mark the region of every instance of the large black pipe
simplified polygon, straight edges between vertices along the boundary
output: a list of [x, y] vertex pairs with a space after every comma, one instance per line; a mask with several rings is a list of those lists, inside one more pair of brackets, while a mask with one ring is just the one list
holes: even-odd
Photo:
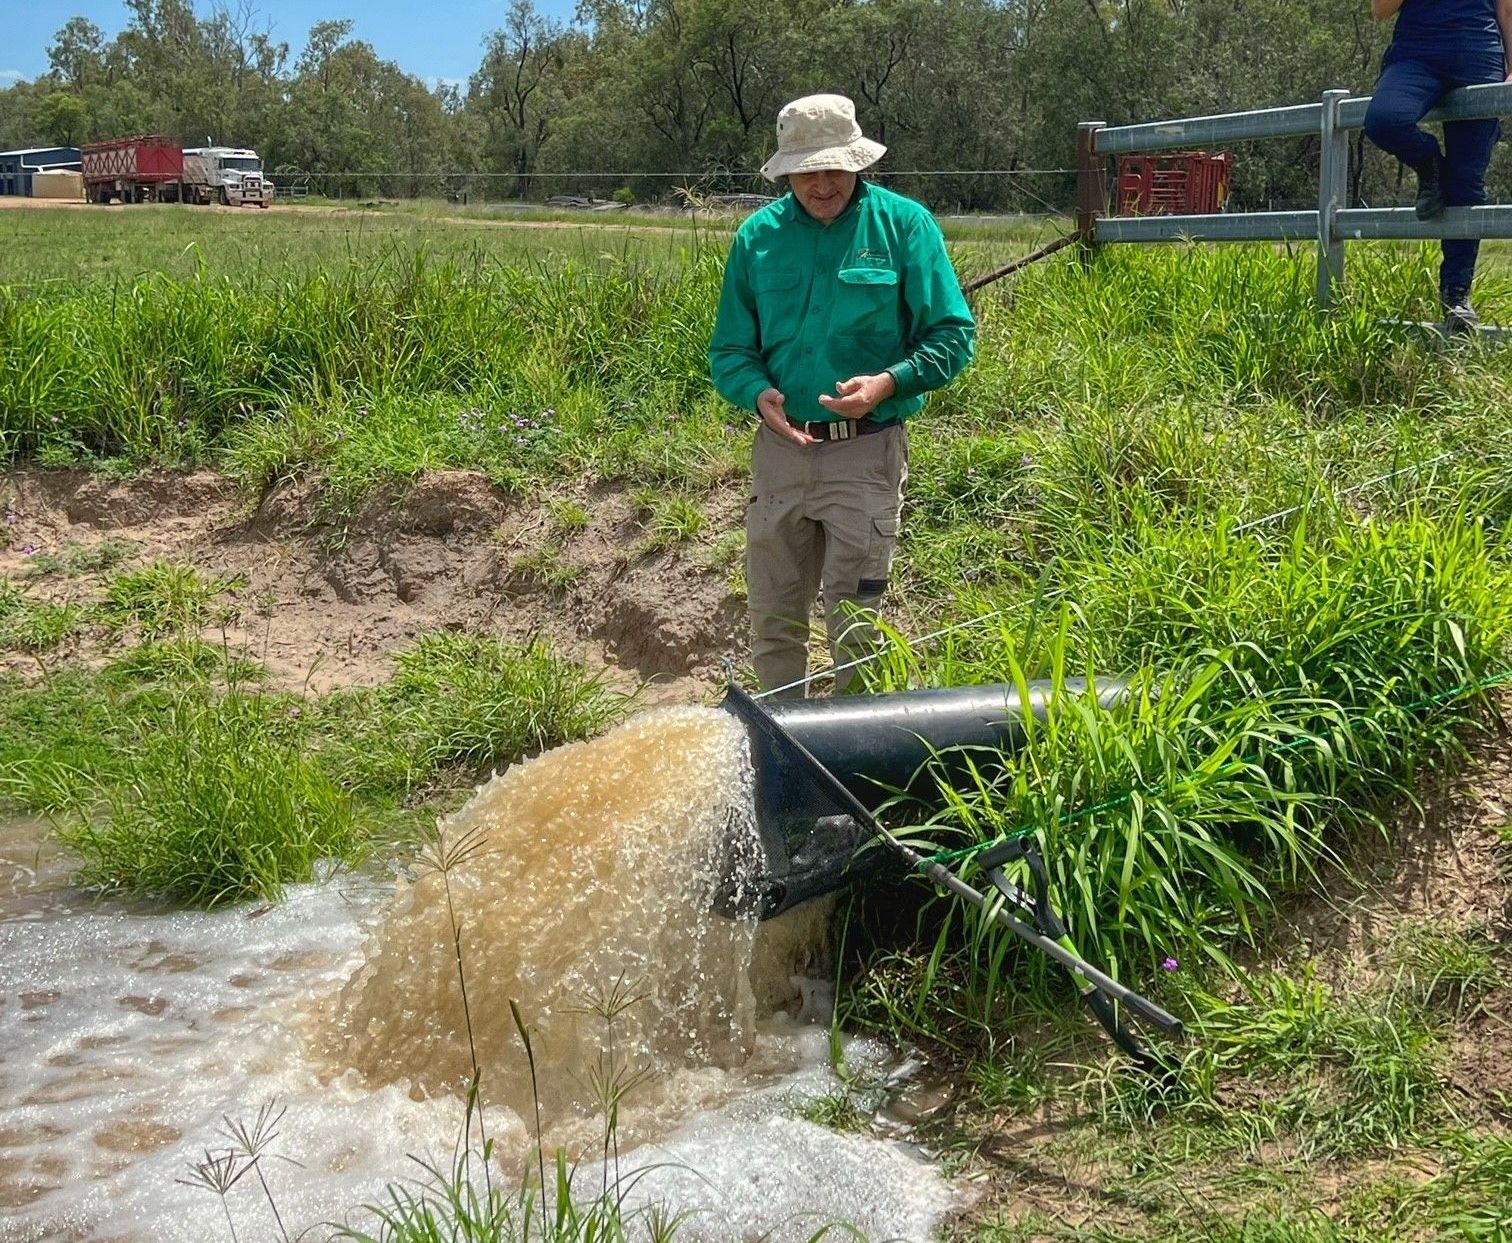
[[[764, 858], [755, 884], [725, 885], [715, 905], [727, 914], [755, 910], [764, 920], [808, 899], [845, 886], [883, 858], [877, 851], [857, 857], [858, 848], [870, 836], [828, 789], [813, 780], [809, 766], [794, 759], [791, 742], [798, 743], [871, 812], [901, 789], [923, 799], [938, 788], [937, 772], [948, 776], [976, 751], [1012, 752], [1023, 744], [1026, 713], [1043, 720], [1052, 705], [1055, 683], [1029, 682], [1027, 703], [1016, 686], [1005, 684], [766, 703], [758, 710], [745, 696], [728, 695], [723, 706], [747, 727], [755, 773], [756, 820]], [[1122, 697], [1126, 687], [1119, 681], [1098, 686], [1098, 701], [1107, 707]], [[1090, 692], [1086, 679], [1066, 679], [1059, 685], [1062, 696], [1076, 699]]]
[[[1006, 684], [770, 702], [763, 705], [777, 723], [873, 811], [894, 791], [909, 788], [922, 768], [940, 752], [977, 748], [1014, 752], [1023, 744], [1025, 707], [1019, 688]], [[1047, 718], [1055, 686], [1048, 681], [1028, 682], [1028, 710], [1038, 721]], [[1122, 697], [1125, 685], [1109, 681], [1099, 689], [1099, 701], [1106, 708]], [[1069, 678], [1061, 685], [1064, 696], [1077, 699], [1087, 693], [1087, 679]], [[938, 757], [948, 771], [954, 756]]]

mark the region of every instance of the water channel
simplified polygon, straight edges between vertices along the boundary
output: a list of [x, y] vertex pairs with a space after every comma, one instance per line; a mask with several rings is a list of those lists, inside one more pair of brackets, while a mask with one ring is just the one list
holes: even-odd
[[[803, 1103], [838, 1088], [830, 1062], [822, 912], [801, 909], [760, 928], [708, 914], [708, 894], [749, 822], [750, 778], [742, 733], [723, 712], [662, 708], [586, 744], [573, 744], [507, 770], [443, 825], [429, 863], [363, 869], [292, 889], [281, 902], [198, 913], [92, 896], [70, 886], [72, 866], [39, 820], [0, 820], [0, 1243], [64, 1240], [182, 1243], [231, 1238], [225, 1211], [191, 1170], [227, 1147], [227, 1120], [251, 1124], [266, 1101], [282, 1112], [263, 1172], [289, 1237], [325, 1238], [331, 1222], [373, 1227], [361, 1206], [382, 1200], [389, 1185], [421, 1176], [416, 1157], [448, 1168], [464, 1128], [466, 1089], [476, 1057], [485, 1125], [498, 1146], [498, 1175], [516, 1186], [532, 1155], [539, 1101], [548, 1153], [560, 1143], [581, 1162], [576, 1187], [596, 1190], [608, 1176], [634, 1183], [627, 1204], [690, 1211], [679, 1240], [806, 1240], [827, 1221], [848, 1221], [872, 1239], [926, 1240], [952, 1203], [951, 1189], [912, 1145], [868, 1133], [840, 1134], [802, 1118]], [[241, 1240], [281, 1237], [263, 1186], [248, 1176], [227, 1192], [225, 1206]], [[603, 1171], [603, 1081], [627, 1083], [610, 1174]], [[850, 1040], [848, 1064], [885, 1075], [890, 1053], [874, 1041]], [[508, 1002], [513, 998], [532, 1033], [535, 1085]]]

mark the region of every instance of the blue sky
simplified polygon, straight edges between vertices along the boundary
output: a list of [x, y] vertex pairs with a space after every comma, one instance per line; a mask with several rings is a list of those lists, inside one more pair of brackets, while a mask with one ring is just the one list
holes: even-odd
[[[291, 56], [297, 56], [309, 27], [319, 20], [346, 17], [354, 19], [354, 37], [371, 42], [381, 57], [397, 61], [405, 70], [428, 80], [443, 78], [464, 81], [479, 64], [484, 34], [502, 24], [507, 0], [316, 0], [254, 0], [262, 24], [271, 25], [275, 39], [290, 43]], [[65, 0], [61, 3], [32, 0], [0, 0], [0, 87], [21, 77], [32, 78], [48, 69], [46, 50], [57, 30], [72, 16], [86, 16], [112, 37], [126, 25], [127, 11], [121, 0]], [[571, 21], [576, 0], [536, 0], [539, 11], [563, 21]], [[207, 0], [197, 0], [196, 7], [203, 15], [211, 8]]]

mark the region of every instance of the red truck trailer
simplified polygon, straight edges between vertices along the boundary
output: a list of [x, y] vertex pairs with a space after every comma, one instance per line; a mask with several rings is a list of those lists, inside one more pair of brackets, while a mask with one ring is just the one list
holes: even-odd
[[156, 201], [168, 185], [176, 187], [183, 181], [184, 161], [182, 148], [177, 141], [162, 135], [137, 135], [120, 139], [86, 145], [83, 150], [82, 171], [89, 199], [98, 203], [108, 203], [115, 197], [126, 203]]

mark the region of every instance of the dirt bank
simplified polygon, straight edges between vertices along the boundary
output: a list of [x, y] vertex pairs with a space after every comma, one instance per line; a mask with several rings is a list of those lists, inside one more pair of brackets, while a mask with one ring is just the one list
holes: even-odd
[[[704, 501], [706, 535], [651, 552], [635, 502], [619, 488], [587, 490], [570, 500], [578, 520], [565, 525], [548, 505], [508, 498], [478, 472], [454, 471], [425, 475], [411, 489], [376, 494], [350, 519], [337, 523], [322, 506], [319, 489], [308, 481], [278, 487], [259, 497], [246, 496], [214, 473], [161, 473], [119, 481], [81, 472], [19, 470], [0, 475], [0, 505], [10, 543], [0, 542], [0, 571], [33, 595], [60, 600], [98, 600], [111, 574], [161, 558], [189, 564], [205, 575], [234, 580], [214, 634], [266, 663], [279, 686], [320, 690], [381, 681], [391, 674], [391, 654], [425, 631], [460, 628], [515, 639], [538, 636], [631, 684], [654, 678], [651, 697], [685, 699], [718, 682], [724, 659], [743, 653], [743, 603], [732, 587], [728, 563], [713, 556], [718, 536], [738, 527], [738, 493], [714, 491]], [[87, 659], [110, 642], [93, 633], [77, 641]], [[32, 668], [30, 659], [11, 655], [10, 667]]]

